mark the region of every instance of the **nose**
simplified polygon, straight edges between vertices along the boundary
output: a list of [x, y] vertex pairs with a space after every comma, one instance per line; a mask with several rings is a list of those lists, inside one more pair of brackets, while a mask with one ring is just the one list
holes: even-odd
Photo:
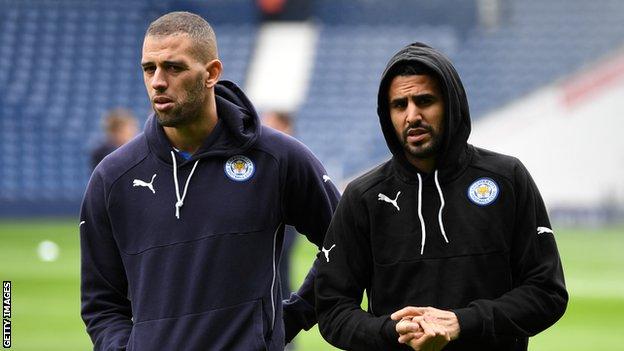
[[159, 68], [158, 67], [155, 71], [151, 81], [151, 86], [154, 90], [159, 91], [163, 91], [167, 89], [168, 85], [168, 83], [166, 79], [165, 72]]
[[419, 121], [423, 119], [421, 111], [416, 104], [410, 101], [406, 110], [407, 115], [406, 116], [406, 121], [408, 125], [411, 125], [418, 122]]

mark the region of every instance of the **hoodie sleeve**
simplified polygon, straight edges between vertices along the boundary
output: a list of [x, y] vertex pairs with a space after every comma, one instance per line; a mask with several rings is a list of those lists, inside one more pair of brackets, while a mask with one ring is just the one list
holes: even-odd
[[512, 276], [514, 288], [495, 300], [474, 300], [467, 307], [455, 310], [460, 324], [460, 338], [475, 338], [493, 340], [503, 336], [529, 337], [544, 330], [556, 322], [563, 314], [567, 306], [568, 296], [565, 285], [562, 267], [554, 236], [544, 204], [535, 184], [523, 165], [519, 162], [515, 172], [515, 181], [516, 211], [511, 251]]
[[[308, 148], [299, 142], [294, 140], [293, 145], [289, 146], [288, 159], [286, 163], [284, 187], [283, 211], [286, 223], [294, 226], [298, 232], [303, 234], [320, 249], [334, 211], [338, 203], [340, 196], [338, 191], [329, 178], [323, 166]], [[314, 288], [314, 281], [318, 265], [318, 257], [314, 262], [303, 283], [296, 293], [292, 293], [289, 299], [285, 301], [283, 307], [284, 311], [285, 339], [287, 343], [291, 341], [301, 329], [307, 330], [316, 324]]]
[[349, 186], [341, 199], [325, 239], [324, 249], [330, 249], [328, 254], [322, 253], [316, 281], [316, 305], [321, 335], [331, 344], [342, 349], [355, 350], [379, 350], [398, 349], [404, 346], [399, 344], [394, 322], [386, 315], [377, 317], [361, 309], [362, 296], [370, 281], [373, 266], [366, 209]]
[[112, 234], [111, 225], [108, 218], [106, 207], [106, 194], [100, 172], [96, 169], [88, 185], [82, 205], [80, 221], [81, 269], [81, 313], [94, 346], [94, 350], [125, 350], [133, 324], [132, 320], [131, 305], [127, 297], [127, 280], [117, 246]]

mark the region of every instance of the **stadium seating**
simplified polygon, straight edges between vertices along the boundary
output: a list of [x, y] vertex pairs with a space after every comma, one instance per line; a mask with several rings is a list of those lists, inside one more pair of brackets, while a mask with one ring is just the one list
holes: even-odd
[[[381, 73], [389, 57], [402, 46], [415, 41], [423, 41], [446, 52], [454, 62], [462, 78], [467, 91], [473, 119], [577, 70], [624, 44], [624, 2], [615, 0], [582, 1], [552, 0], [502, 1], [503, 15], [500, 26], [493, 29], [485, 29], [477, 25], [469, 12], [475, 8], [467, 2], [445, 2], [444, 11], [457, 14], [466, 13], [467, 20], [458, 20], [452, 15], [444, 16], [436, 23], [431, 14], [439, 13], [441, 4], [421, 6], [419, 2], [398, 1], [398, 7], [395, 2], [375, 3], [364, 0], [321, 1], [317, 13], [322, 25], [313, 76], [307, 100], [299, 111], [299, 136], [321, 159], [335, 178], [350, 177], [378, 163], [388, 155], [387, 148], [379, 130], [376, 114], [376, 91]], [[407, 21], [412, 13], [415, 21]]]
[[[259, 25], [253, 0], [190, 0], [180, 1], [130, 0], [87, 1], [67, 0], [0, 0], [0, 86], [4, 87], [0, 102], [0, 216], [43, 213], [47, 210], [68, 209], [74, 214], [89, 177], [88, 153], [100, 136], [100, 117], [110, 108], [121, 106], [130, 108], [144, 121], [150, 110], [139, 67], [143, 34], [148, 23], [161, 14], [175, 9], [198, 12], [211, 20], [218, 35], [220, 54], [225, 66], [224, 78], [243, 86]], [[321, 29], [311, 82], [306, 100], [297, 113], [299, 138], [319, 156], [335, 179], [347, 178], [377, 163], [389, 155], [379, 129], [375, 110], [378, 81], [387, 60], [399, 47], [414, 41], [424, 41], [446, 52], [456, 64], [467, 90], [474, 119], [548, 83], [564, 77], [624, 44], [624, 2], [617, 0], [527, 0], [521, 1], [501, 0], [503, 15], [498, 28], [485, 29], [479, 26], [475, 0], [440, 2], [421, 1], [319, 0], [314, 3], [314, 19]]]
[[[89, 167], [89, 151], [101, 137], [100, 119], [108, 109], [120, 106], [130, 108], [143, 122], [150, 110], [140, 68], [142, 38], [149, 22], [172, 7], [195, 6], [195, 12], [205, 11], [205, 5], [186, 2], [121, 1], [117, 0], [103, 2], [22, 0], [0, 1], [0, 83], [5, 88], [0, 98], [0, 215], [15, 215], [24, 212], [35, 214], [69, 210], [75, 214], [91, 171]], [[242, 1], [231, 1], [228, 6], [234, 6], [241, 17], [232, 16], [246, 23], [217, 22], [214, 27], [218, 35], [221, 58], [225, 61], [224, 78], [240, 83], [244, 82], [257, 25], [247, 19], [252, 8], [241, 12], [241, 6], [250, 7]]]

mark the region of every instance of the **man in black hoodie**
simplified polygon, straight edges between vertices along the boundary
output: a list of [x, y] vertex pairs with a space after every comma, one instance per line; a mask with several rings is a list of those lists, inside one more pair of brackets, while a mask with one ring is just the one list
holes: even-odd
[[[382, 76], [378, 97], [378, 113], [382, 130], [394, 158], [348, 184], [324, 241], [323, 257], [316, 280], [317, 311], [321, 333], [332, 345], [351, 350], [399, 350], [412, 348], [418, 350], [527, 350], [528, 338], [555, 323], [563, 314], [568, 300], [560, 259], [545, 207], [538, 191], [528, 172], [519, 160], [469, 145], [470, 119], [465, 92], [456, 70], [444, 55], [424, 44], [414, 43], [400, 50], [389, 62]], [[368, 299], [367, 312], [360, 308], [364, 290]]]
[[218, 58], [215, 35], [208, 23], [199, 16], [185, 12], [175, 12], [163, 16], [150, 24], [144, 40], [142, 62], [145, 83], [155, 114], [148, 119], [144, 132], [106, 157], [94, 170], [83, 200], [80, 223], [82, 315], [96, 350], [280, 350], [302, 329], [308, 329], [316, 323], [313, 290], [315, 264], [301, 288], [282, 304], [279, 271], [285, 224], [290, 224], [320, 247], [340, 195], [320, 163], [305, 146], [292, 138], [262, 126], [252, 104], [234, 83], [219, 80], [222, 65]]

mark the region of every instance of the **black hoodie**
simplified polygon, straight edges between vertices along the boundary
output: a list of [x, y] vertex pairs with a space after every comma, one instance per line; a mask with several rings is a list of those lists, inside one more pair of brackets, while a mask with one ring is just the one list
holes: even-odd
[[163, 130], [153, 115], [147, 122], [144, 133], [106, 157], [94, 171], [83, 199], [80, 228], [82, 264], [81, 284], [82, 300], [82, 315], [96, 350], [280, 350], [302, 328], [309, 329], [314, 323], [313, 270], [300, 290], [282, 308], [278, 271], [285, 224], [293, 225], [313, 243], [321, 245], [339, 196], [320, 163], [305, 146], [292, 138], [261, 125], [253, 107], [241, 91], [231, 82], [221, 81], [215, 88], [218, 119], [216, 127], [196, 153], [188, 161], [181, 158], [172, 148]]
[[[398, 343], [394, 323], [388, 315], [406, 306], [433, 307], [456, 312], [461, 329], [459, 338], [446, 346], [444, 350], [527, 350], [528, 337], [546, 329], [562, 316], [568, 300], [559, 254], [542, 199], [528, 172], [518, 159], [468, 145], [470, 119], [466, 95], [458, 75], [448, 58], [424, 44], [414, 43], [402, 49], [389, 62], [383, 74], [378, 95], [378, 113], [382, 130], [394, 158], [348, 184], [325, 238], [324, 249], [331, 249], [320, 265], [316, 281], [317, 311], [321, 333], [332, 345], [351, 350], [377, 350], [410, 349]], [[432, 72], [438, 80], [445, 104], [444, 133], [434, 172], [426, 175], [407, 161], [389, 116], [388, 90], [396, 65], [404, 63], [422, 65]], [[363, 291], [368, 297], [368, 311], [360, 309]]]

